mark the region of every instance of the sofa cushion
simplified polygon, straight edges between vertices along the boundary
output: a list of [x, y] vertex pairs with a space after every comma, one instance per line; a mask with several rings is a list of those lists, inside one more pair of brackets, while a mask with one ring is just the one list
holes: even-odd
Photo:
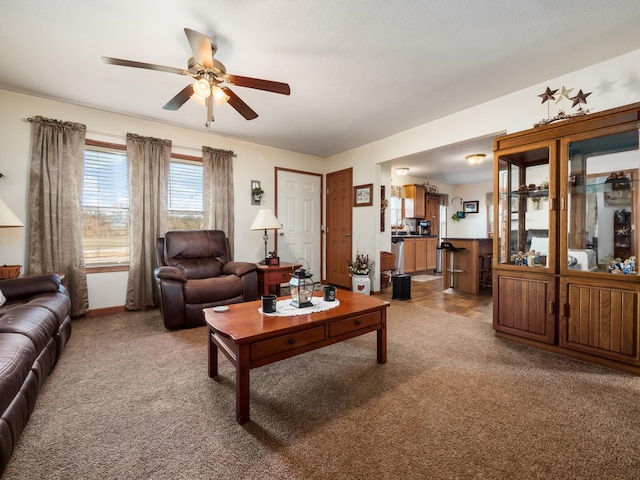
[[26, 336], [16, 333], [0, 333], [0, 412], [4, 412], [8, 406], [13, 400], [23, 385], [37, 357], [37, 353], [34, 345]]
[[188, 280], [184, 286], [184, 302], [187, 304], [202, 304], [213, 303], [226, 300], [243, 294], [243, 284], [240, 278], [233, 275], [222, 275], [217, 277], [201, 279]]
[[44, 293], [36, 295], [30, 298], [26, 304], [32, 306], [39, 306], [48, 310], [54, 314], [58, 326], [62, 324], [65, 319], [68, 315], [71, 309], [71, 302], [69, 296], [61, 292], [57, 292], [55, 293]]
[[50, 339], [54, 337], [58, 329], [59, 324], [54, 314], [49, 310], [43, 307], [26, 304], [19, 304], [0, 313], [0, 334], [4, 332], [22, 334], [29, 338], [33, 343], [38, 354], [45, 348]]

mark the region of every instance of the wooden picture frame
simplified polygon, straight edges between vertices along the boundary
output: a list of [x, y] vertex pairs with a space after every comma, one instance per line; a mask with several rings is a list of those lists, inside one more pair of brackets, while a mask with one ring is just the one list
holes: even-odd
[[366, 184], [362, 185], [358, 185], [353, 187], [354, 196], [354, 200], [353, 207], [369, 206], [373, 206], [373, 184]]
[[467, 201], [463, 202], [463, 210], [465, 214], [476, 213], [480, 212], [479, 211], [479, 201]]

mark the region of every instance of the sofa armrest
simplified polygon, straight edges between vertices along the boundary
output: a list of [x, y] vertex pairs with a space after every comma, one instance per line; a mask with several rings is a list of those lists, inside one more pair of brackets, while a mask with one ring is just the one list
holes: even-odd
[[241, 262], [231, 261], [224, 264], [222, 270], [222, 274], [232, 274], [240, 277], [250, 272], [254, 271], [258, 268], [254, 263], [246, 262]]
[[6, 299], [9, 301], [17, 300], [44, 293], [56, 293], [64, 290], [61, 284], [60, 279], [56, 274], [48, 273], [50, 274], [33, 275], [4, 280], [0, 280], [0, 290]]
[[160, 280], [174, 280], [179, 281], [185, 283], [188, 279], [184, 271], [179, 268], [175, 267], [167, 266], [162, 266], [154, 269], [154, 275]]

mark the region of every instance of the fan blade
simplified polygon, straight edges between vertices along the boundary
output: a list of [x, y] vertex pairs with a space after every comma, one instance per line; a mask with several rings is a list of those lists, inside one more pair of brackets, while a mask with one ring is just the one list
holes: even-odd
[[251, 120], [257, 118], [258, 114], [252, 109], [232, 91], [227, 87], [222, 87], [222, 90], [230, 97], [227, 103], [228, 103], [235, 109], [247, 120]]
[[168, 102], [163, 106], [163, 109], [170, 110], [177, 110], [185, 103], [186, 103], [193, 94], [193, 84], [189, 84]]
[[103, 62], [107, 64], [124, 66], [159, 71], [184, 75], [190, 75], [190, 73], [186, 70], [173, 67], [164, 66], [160, 65], [126, 60], [103, 56], [102, 58]]
[[212, 43], [210, 37], [188, 28], [183, 28], [187, 37], [196, 62], [207, 68], [213, 68], [213, 56]]
[[232, 75], [227, 75], [226, 78], [229, 83], [239, 86], [262, 90], [285, 95], [290, 95], [290, 88], [288, 84], [284, 83], [258, 79], [248, 77]]

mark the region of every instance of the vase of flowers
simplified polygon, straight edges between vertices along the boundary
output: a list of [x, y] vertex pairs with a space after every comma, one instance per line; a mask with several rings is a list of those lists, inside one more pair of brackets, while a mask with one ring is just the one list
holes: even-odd
[[356, 256], [355, 260], [348, 261], [348, 267], [352, 281], [352, 290], [357, 293], [361, 293], [366, 295], [370, 295], [370, 280], [369, 275], [375, 263], [366, 255], [358, 253]]

